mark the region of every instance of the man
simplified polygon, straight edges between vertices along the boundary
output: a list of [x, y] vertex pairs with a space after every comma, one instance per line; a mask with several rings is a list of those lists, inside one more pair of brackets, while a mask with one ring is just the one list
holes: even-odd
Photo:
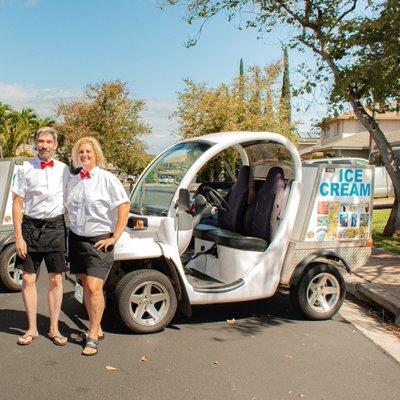
[[62, 272], [66, 271], [65, 254], [66, 250], [64, 212], [64, 194], [69, 176], [69, 168], [64, 164], [52, 158], [57, 148], [57, 133], [53, 128], [45, 127], [38, 130], [36, 137], [36, 145], [38, 156], [24, 163], [17, 173], [12, 187], [13, 197], [13, 219], [17, 253], [16, 268], [22, 269], [22, 295], [28, 319], [28, 329], [24, 335], [19, 338], [17, 343], [21, 345], [29, 345], [38, 335], [36, 316], [37, 308], [36, 274], [40, 265], [44, 259], [49, 275], [48, 299], [50, 318], [50, 325], [48, 336], [57, 346], [64, 346], [68, 340], [59, 333], [58, 323], [63, 294], [62, 279]]

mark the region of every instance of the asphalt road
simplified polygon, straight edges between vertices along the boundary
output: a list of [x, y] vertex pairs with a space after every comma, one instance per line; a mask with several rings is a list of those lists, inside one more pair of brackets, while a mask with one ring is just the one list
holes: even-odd
[[[114, 320], [111, 310], [107, 311], [104, 322], [106, 337], [95, 357], [82, 357], [80, 345], [70, 343], [64, 347], [56, 347], [46, 338], [48, 315], [45, 294], [47, 274], [43, 272], [39, 280], [40, 299], [38, 320], [41, 336], [28, 347], [16, 346], [16, 340], [25, 328], [25, 317], [20, 294], [10, 294], [0, 290], [0, 399], [26, 400], [65, 399], [247, 399], [251, 400], [270, 399], [399, 399], [400, 387], [400, 366], [349, 323], [338, 317], [331, 321], [318, 322], [302, 321], [292, 309], [286, 295], [280, 294], [269, 300], [238, 304], [201, 307], [196, 308], [191, 319], [178, 315], [171, 326], [161, 333], [144, 336], [131, 334]], [[87, 322], [81, 307], [73, 298], [72, 285], [66, 281], [61, 324], [62, 333], [69, 335], [84, 327]], [[117, 371], [107, 371], [106, 366], [116, 367]], [[226, 322], [233, 318], [237, 321], [233, 325]]]

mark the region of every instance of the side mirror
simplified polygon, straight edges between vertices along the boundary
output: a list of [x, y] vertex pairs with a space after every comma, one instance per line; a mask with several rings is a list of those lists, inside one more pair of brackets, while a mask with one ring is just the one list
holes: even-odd
[[180, 189], [178, 198], [176, 202], [175, 208], [178, 208], [182, 210], [183, 211], [189, 211], [190, 207], [190, 194], [188, 190], [189, 189]]

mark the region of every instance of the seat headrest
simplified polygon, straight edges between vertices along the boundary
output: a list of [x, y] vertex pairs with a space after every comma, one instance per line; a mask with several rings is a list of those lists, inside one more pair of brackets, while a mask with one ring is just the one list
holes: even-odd
[[284, 173], [282, 168], [280, 167], [272, 167], [269, 171], [267, 175], [266, 180], [273, 181], [277, 178], [280, 179], [284, 178]]

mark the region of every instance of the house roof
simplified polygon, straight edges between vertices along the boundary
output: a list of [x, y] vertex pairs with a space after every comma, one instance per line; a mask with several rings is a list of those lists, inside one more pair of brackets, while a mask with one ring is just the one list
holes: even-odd
[[[343, 138], [333, 142], [328, 143], [322, 146], [318, 145], [311, 147], [305, 149], [299, 152], [302, 155], [312, 153], [317, 151], [340, 150], [346, 149], [357, 150], [364, 150], [369, 149], [369, 132], [361, 132], [345, 138]], [[396, 131], [392, 132], [386, 132], [385, 135], [387, 139], [392, 146], [396, 146], [400, 145], [400, 131]]]
[[[358, 119], [356, 115], [355, 115], [353, 111], [349, 111], [334, 117], [328, 118], [326, 119], [326, 123], [330, 124], [336, 121], [343, 120], [356, 120]], [[391, 111], [389, 112], [381, 113], [377, 113], [374, 115], [374, 119], [377, 120], [400, 120], [400, 112], [395, 111]], [[371, 116], [372, 112], [367, 111]]]

